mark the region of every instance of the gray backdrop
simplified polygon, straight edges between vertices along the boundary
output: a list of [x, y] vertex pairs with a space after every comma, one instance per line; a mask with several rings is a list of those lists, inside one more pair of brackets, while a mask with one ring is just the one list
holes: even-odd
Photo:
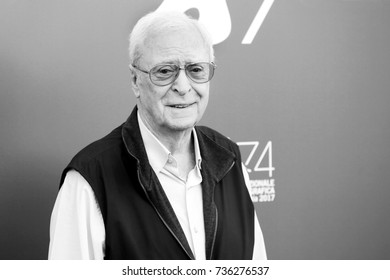
[[[263, 1], [227, 1], [232, 23], [230, 37], [215, 46], [218, 67], [211, 89], [210, 103], [202, 123], [211, 126], [238, 142], [257, 142], [259, 147], [241, 146], [252, 180], [274, 180], [272, 201], [254, 203], [261, 221], [269, 259], [390, 259], [390, 228], [388, 216], [390, 212], [390, 148], [390, 53], [390, 0], [276, 0], [251, 44], [241, 43]], [[43, 259], [47, 257], [50, 216], [57, 192], [61, 171], [77, 151], [94, 140], [103, 136], [125, 120], [136, 102], [131, 91], [127, 63], [127, 36], [136, 20], [142, 15], [157, 8], [163, 1], [53, 0], [21, 1], [1, 0], [0, 8], [0, 259]], [[255, 171], [256, 164], [264, 150], [265, 156], [258, 166], [268, 165], [271, 155], [273, 172]], [[267, 143], [272, 143], [272, 149], [265, 150]]]

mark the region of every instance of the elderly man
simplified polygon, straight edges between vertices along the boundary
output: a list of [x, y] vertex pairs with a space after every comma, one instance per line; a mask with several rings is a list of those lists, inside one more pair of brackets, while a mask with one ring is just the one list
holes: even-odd
[[60, 190], [54, 207], [51, 221], [49, 259], [266, 259], [266, 254], [262, 234], [247, 187], [247, 175], [242, 166], [238, 145], [210, 128], [196, 126], [206, 109], [209, 96], [209, 82], [213, 76], [215, 68], [212, 44], [207, 32], [198, 22], [178, 12], [160, 13], [154, 12], [140, 19], [130, 35], [130, 59], [131, 81], [137, 104], [127, 121], [105, 137], [89, 145], [76, 155], [63, 172]]

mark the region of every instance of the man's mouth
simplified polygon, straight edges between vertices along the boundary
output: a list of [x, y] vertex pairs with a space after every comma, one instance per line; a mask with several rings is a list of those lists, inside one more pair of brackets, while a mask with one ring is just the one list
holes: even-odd
[[179, 109], [183, 109], [188, 107], [194, 104], [195, 103], [190, 103], [192, 104], [173, 104], [168, 106], [170, 107]]

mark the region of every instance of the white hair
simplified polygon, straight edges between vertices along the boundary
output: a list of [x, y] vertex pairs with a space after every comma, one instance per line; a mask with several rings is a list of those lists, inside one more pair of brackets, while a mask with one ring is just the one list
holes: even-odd
[[191, 18], [184, 13], [173, 11], [166, 11], [162, 12], [152, 12], [139, 19], [129, 36], [129, 51], [130, 65], [135, 65], [142, 56], [142, 49], [146, 40], [150, 34], [157, 34], [169, 29], [182, 28], [185, 26], [195, 27], [201, 35], [207, 48], [209, 48], [210, 60], [214, 62], [214, 51], [211, 37], [206, 29], [198, 20]]

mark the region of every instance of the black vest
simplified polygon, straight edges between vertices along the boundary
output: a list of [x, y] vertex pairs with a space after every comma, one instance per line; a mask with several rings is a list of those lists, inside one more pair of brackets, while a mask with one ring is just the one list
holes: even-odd
[[[91, 144], [79, 152], [72, 160], [62, 174], [61, 186], [67, 172], [72, 169], [77, 170], [88, 182], [93, 190], [102, 213], [106, 232], [105, 249], [105, 259], [195, 259], [178, 220], [155, 174], [148, 161], [138, 124], [136, 107], [127, 121], [103, 138]], [[253, 254], [254, 236], [254, 208], [246, 187], [242, 173], [240, 153], [237, 145], [217, 132], [206, 127], [196, 127], [202, 160], [201, 168], [203, 204], [206, 240], [206, 259], [251, 259]]]

